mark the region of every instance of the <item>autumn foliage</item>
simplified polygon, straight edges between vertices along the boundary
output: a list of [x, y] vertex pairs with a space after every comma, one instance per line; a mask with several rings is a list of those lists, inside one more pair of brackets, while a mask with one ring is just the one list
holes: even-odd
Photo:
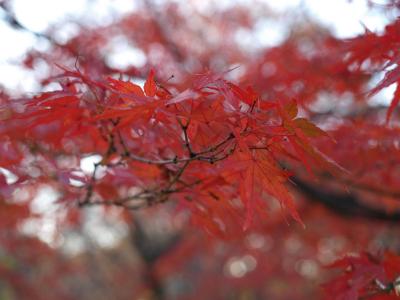
[[[255, 2], [253, 7], [235, 6], [207, 15], [193, 9], [187, 16], [177, 3], [154, 5], [147, 1], [145, 6], [108, 25], [98, 28], [81, 28], [79, 34], [62, 44], [49, 32], [38, 36], [51, 44], [50, 51], [30, 51], [23, 60], [25, 67], [34, 69], [37, 62], [49, 65], [49, 74], [41, 78], [42, 92], [32, 95], [15, 95], [4, 89], [0, 97], [0, 282], [8, 292], [4, 299], [86, 299], [92, 289], [108, 286], [106, 293], [99, 292], [98, 299], [248, 299], [397, 299], [400, 293], [400, 251], [398, 223], [400, 219], [400, 134], [398, 105], [400, 97], [400, 19], [393, 19], [381, 33], [368, 30], [353, 39], [338, 39], [320, 25], [307, 21], [299, 25], [277, 46], [244, 49], [234, 37], [238, 30], [251, 30], [259, 20], [273, 17], [261, 3]], [[44, 217], [33, 208], [45, 187], [56, 196], [57, 235], [67, 238], [69, 230], [84, 228], [90, 211], [105, 219], [117, 215], [115, 223], [122, 222], [129, 230], [128, 236], [142, 265], [125, 256], [104, 266], [106, 259], [95, 261], [88, 253], [77, 259], [66, 259], [61, 252], [62, 246], [49, 246], [23, 231], [30, 222]], [[142, 52], [147, 60], [143, 66], [114, 67], [104, 55], [116, 34]], [[372, 105], [371, 98], [394, 83], [396, 87], [388, 107]], [[69, 276], [93, 278], [93, 283], [63, 280]], [[37, 268], [38, 277], [34, 280], [24, 274], [24, 268]], [[398, 4], [394, 0], [386, 6], [370, 8], [397, 11]], [[82, 167], [82, 160], [96, 158], [89, 172]], [[55, 290], [41, 291], [49, 278], [54, 282]], [[96, 277], [97, 269], [106, 268], [111, 276]], [[123, 253], [129, 249], [122, 241], [114, 250]], [[204, 32], [214, 32], [214, 39], [204, 37]], [[53, 274], [43, 265], [46, 260], [52, 266]], [[30, 30], [18, 25], [17, 30]], [[4, 3], [4, 11], [12, 15]]]

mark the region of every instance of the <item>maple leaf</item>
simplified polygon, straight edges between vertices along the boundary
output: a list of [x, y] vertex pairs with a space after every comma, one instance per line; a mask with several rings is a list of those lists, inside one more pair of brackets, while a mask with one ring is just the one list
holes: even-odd
[[367, 253], [362, 253], [356, 256], [348, 256], [338, 260], [327, 267], [332, 268], [339, 268], [343, 271], [342, 275], [323, 285], [328, 299], [339, 300], [356, 300], [365, 297], [373, 299], [397, 299], [396, 281], [398, 277], [400, 269], [400, 261], [399, 257], [390, 252], [386, 252], [381, 260]]
[[114, 79], [110, 77], [106, 79], [110, 82], [110, 85], [116, 90], [120, 92], [127, 93], [132, 93], [138, 96], [145, 96], [141, 87], [131, 82], [126, 82]]
[[154, 97], [156, 93], [157, 89], [157, 87], [154, 79], [155, 73], [153, 69], [151, 70], [150, 71], [148, 77], [144, 85], [144, 90], [147, 96], [152, 97]]
[[294, 125], [302, 131], [306, 136], [313, 137], [324, 136], [328, 136], [328, 134], [324, 131], [308, 120], [304, 118], [297, 118], [293, 120]]

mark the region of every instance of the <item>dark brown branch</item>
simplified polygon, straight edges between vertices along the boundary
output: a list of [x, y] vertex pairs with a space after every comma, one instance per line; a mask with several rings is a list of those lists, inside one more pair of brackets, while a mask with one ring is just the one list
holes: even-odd
[[[86, 194], [83, 201], [79, 202], [79, 206], [105, 205], [107, 206], [111, 205], [123, 207], [131, 210], [135, 210], [158, 203], [162, 203], [167, 201], [171, 194], [178, 193], [201, 182], [201, 179], [189, 184], [182, 182], [181, 178], [187, 168], [191, 162], [196, 160], [200, 161], [204, 161], [212, 164], [225, 159], [234, 153], [236, 147], [236, 143], [232, 145], [228, 151], [225, 150], [229, 142], [234, 138], [234, 134], [229, 134], [226, 138], [214, 145], [200, 152], [194, 152], [191, 146], [187, 131], [189, 124], [189, 120], [185, 125], [179, 118], [177, 121], [181, 127], [183, 133], [184, 145], [188, 152], [188, 157], [183, 157], [179, 158], [176, 156], [171, 159], [160, 159], [154, 160], [138, 156], [132, 153], [126, 144], [120, 131], [116, 129], [116, 135], [118, 138], [119, 144], [122, 149], [121, 157], [127, 159], [149, 164], [160, 165], [174, 164], [177, 165], [184, 163], [175, 173], [165, 187], [161, 189], [157, 188], [150, 190], [144, 190], [136, 194], [123, 198], [111, 200], [92, 200], [93, 191], [96, 178], [96, 173], [98, 168], [102, 162], [96, 164], [92, 174], [90, 183], [86, 188]], [[101, 136], [109, 142], [109, 146], [104, 158], [108, 158], [114, 153], [119, 153], [115, 143], [115, 132], [110, 131], [107, 136], [103, 131]], [[110, 120], [115, 130], [120, 120]], [[107, 166], [113, 167], [121, 164], [121, 160], [116, 164], [108, 164]], [[174, 188], [177, 183], [183, 185]]]
[[[78, 201], [78, 206], [82, 206], [91, 202], [91, 199], [93, 195], [94, 186], [96, 179], [96, 173], [100, 165], [102, 165], [102, 162], [97, 162], [99, 163], [94, 163], [94, 169], [90, 179], [90, 182], [86, 190], [86, 194], [83, 200], [79, 202]], [[112, 154], [116, 152], [115, 142], [114, 135], [111, 133], [109, 136], [109, 143], [107, 151], [104, 157], [106, 159], [108, 159]]]
[[310, 200], [319, 202], [334, 212], [342, 216], [354, 218], [357, 217], [374, 220], [391, 221], [400, 221], [400, 212], [396, 212], [391, 214], [384, 210], [368, 206], [367, 204], [361, 202], [355, 195], [350, 193], [346, 194], [329, 191], [306, 182], [297, 177], [291, 177], [290, 181], [294, 183], [296, 189], [306, 196]]
[[190, 162], [191, 161], [187, 161], [178, 171], [177, 173], [172, 179], [169, 183], [167, 187], [163, 190], [166, 191], [170, 191], [170, 190], [174, 185], [180, 178], [183, 174], [185, 170], [188, 166]]
[[4, 13], [4, 21], [8, 23], [12, 28], [28, 32], [38, 37], [41, 37], [46, 39], [52, 42], [52, 40], [47, 35], [40, 33], [39, 33], [28, 28], [21, 23], [19, 21], [15, 16], [14, 12], [13, 12], [5, 0], [4, 2], [0, 2], [0, 6], [2, 9]]
[[387, 188], [383, 188], [379, 186], [368, 184], [362, 182], [358, 182], [352, 179], [348, 178], [344, 178], [334, 177], [327, 175], [323, 177], [326, 178], [332, 181], [334, 181], [345, 184], [347, 186], [366, 191], [375, 194], [379, 196], [386, 196], [399, 199], [400, 201], [400, 190], [394, 190]]
[[189, 157], [193, 157], [197, 154], [194, 153], [190, 144], [188, 135], [187, 131], [190, 121], [189, 119], [186, 124], [183, 124], [181, 120], [178, 117], [177, 120], [179, 124], [180, 125], [184, 135], [184, 139], [185, 147], [187, 148], [189, 155]]

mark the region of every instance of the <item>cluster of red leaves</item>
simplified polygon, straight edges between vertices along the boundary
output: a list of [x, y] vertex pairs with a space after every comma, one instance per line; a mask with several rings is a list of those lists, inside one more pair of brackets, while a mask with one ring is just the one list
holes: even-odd
[[399, 47], [400, 33], [400, 18], [386, 27], [383, 34], [379, 34], [368, 31], [363, 35], [350, 40], [345, 45], [345, 51], [348, 53], [344, 63], [349, 66], [358, 66], [359, 69], [366, 68], [375, 72], [380, 71], [385, 72], [385, 77], [369, 92], [372, 95], [389, 86], [396, 82], [397, 86], [387, 114], [387, 122], [390, 118], [390, 117], [400, 100], [400, 69], [399, 65], [400, 57]]
[[[393, 84], [397, 84], [387, 115], [388, 122], [400, 100], [400, 88], [398, 83], [400, 78], [399, 55], [400, 20], [398, 19], [385, 27], [382, 33], [371, 32], [367, 28], [365, 33], [354, 38], [341, 40], [322, 33], [312, 35], [308, 32], [301, 32], [285, 41], [282, 45], [266, 50], [262, 56], [256, 60], [245, 76], [253, 83], [256, 88], [270, 97], [297, 97], [302, 104], [313, 104], [320, 92], [332, 93], [339, 99], [342, 94], [350, 92], [356, 101], [365, 101], [383, 89]], [[365, 93], [366, 85], [370, 79], [380, 73], [384, 74], [383, 78], [369, 93]], [[305, 42], [298, 42], [299, 38]], [[253, 71], [254, 67], [257, 71]]]
[[[148, 76], [143, 88], [131, 82], [109, 78], [95, 80], [79, 71], [71, 71], [64, 69], [62, 90], [44, 93], [31, 99], [10, 105], [3, 109], [12, 109], [10, 116], [1, 121], [2, 145], [7, 145], [2, 161], [2, 167], [6, 167], [18, 177], [17, 182], [7, 187], [16, 188], [29, 182], [50, 184], [63, 194], [61, 201], [71, 204], [68, 199], [79, 199], [79, 205], [114, 205], [135, 209], [174, 199], [179, 209], [186, 208], [193, 212], [193, 220], [209, 231], [216, 233], [235, 233], [235, 229], [224, 225], [226, 219], [233, 217], [234, 222], [248, 229], [255, 213], [265, 214], [268, 210], [266, 197], [275, 197], [296, 221], [301, 222], [286, 184], [291, 174], [281, 164], [285, 159], [303, 164], [311, 173], [313, 165], [332, 172], [338, 172], [340, 168], [311, 145], [310, 138], [326, 135], [323, 131], [306, 119], [298, 117], [297, 103], [293, 100], [286, 103], [263, 100], [249, 88], [244, 89], [223, 79], [221, 74], [205, 74], [194, 76], [192, 85], [182, 91], [156, 83], [153, 72]], [[101, 162], [96, 164], [93, 174], [83, 174], [78, 165], [80, 159], [94, 154], [102, 156]], [[107, 169], [102, 177], [95, 173], [100, 166]], [[25, 157], [32, 157], [33, 163], [27, 162]]]
[[[279, 98], [286, 97], [295, 97], [307, 108], [307, 104], [314, 103], [318, 95], [321, 91], [333, 93], [339, 97], [350, 90], [356, 99], [363, 99], [363, 91], [366, 83], [370, 75], [360, 70], [349, 70], [348, 64], [341, 61], [344, 55], [342, 41], [322, 34], [316, 38], [312, 35], [306, 32], [302, 32], [299, 37], [293, 37], [281, 45], [266, 50], [261, 57], [256, 60], [246, 75], [255, 87], [269, 97]], [[318, 49], [317, 51], [304, 50], [304, 43], [308, 47]], [[305, 42], [299, 43], [298, 38], [301, 38]]]
[[[273, 208], [271, 197], [276, 198], [293, 218], [301, 222], [288, 189], [291, 173], [286, 167], [296, 171], [297, 177], [304, 168], [310, 173], [318, 166], [317, 177], [330, 183], [345, 183], [350, 192], [362, 192], [363, 201], [374, 195], [372, 203], [377, 207], [397, 208], [399, 191], [399, 127], [382, 126], [380, 117], [370, 116], [365, 89], [368, 80], [378, 72], [385, 72], [385, 78], [371, 91], [371, 95], [393, 84], [398, 84], [386, 119], [393, 118], [399, 99], [399, 21], [392, 22], [381, 35], [370, 32], [350, 40], [333, 39], [328, 32], [320, 31], [318, 35], [308, 32], [290, 38], [280, 46], [265, 50], [263, 54], [251, 58], [234, 41], [235, 31], [240, 27], [251, 28], [251, 14], [238, 8], [228, 11], [230, 23], [227, 27], [226, 18], [197, 16], [203, 30], [191, 30], [187, 18], [173, 5], [167, 5], [166, 13], [156, 18], [140, 11], [110, 27], [86, 31], [62, 45], [56, 44], [51, 54], [32, 53], [24, 63], [31, 68], [36, 60], [74, 62], [77, 56], [85, 57], [80, 62], [85, 72], [66, 70], [59, 76], [62, 90], [44, 93], [33, 98], [14, 101], [0, 95], [0, 166], [12, 172], [17, 178], [15, 183], [7, 183], [6, 176], [0, 175], [0, 222], [5, 227], [13, 228], [32, 215], [27, 204], [20, 201], [17, 190], [27, 191], [32, 200], [41, 184], [50, 185], [60, 193], [60, 203], [66, 205], [113, 205], [133, 210], [164, 202], [171, 204], [178, 210], [192, 212], [192, 221], [207, 231], [219, 235], [238, 235], [241, 227], [247, 228], [259, 218], [264, 219]], [[328, 297], [335, 299], [355, 299], [378, 292], [374, 299], [392, 299], [394, 288], [388, 289], [399, 275], [397, 256], [387, 254], [382, 262], [364, 253], [357, 258], [349, 257], [333, 265], [348, 270], [343, 276], [327, 285]], [[119, 70], [111, 67], [104, 58], [104, 46], [119, 32], [145, 53], [149, 65], [158, 65], [157, 73], [160, 79], [174, 74], [180, 85], [167, 84], [155, 79], [155, 73], [150, 73], [143, 88], [131, 82], [105, 76], [120, 73], [143, 77], [148, 68]], [[345, 115], [334, 116], [334, 109], [328, 110], [329, 117], [309, 109], [321, 93], [333, 93], [331, 107], [340, 102], [340, 95], [352, 94], [355, 105], [350, 108], [364, 107], [366, 113], [355, 117], [350, 109]], [[213, 61], [222, 62], [222, 69], [237, 63], [244, 67], [242, 82], [249, 82], [260, 94], [222, 79], [224, 74], [204, 74], [192, 77], [186, 74], [207, 66], [214, 68]], [[325, 221], [327, 213], [318, 213], [306, 222], [322, 232], [308, 244], [315, 246], [328, 228], [340, 227], [337, 221]], [[326, 133], [305, 118], [299, 117], [297, 102], [284, 100], [296, 98], [310, 117], [329, 130], [337, 144], [327, 143]], [[84, 173], [80, 166], [81, 158], [99, 154], [102, 160], [94, 166], [94, 173]], [[337, 175], [339, 168], [316, 149], [325, 153], [350, 170], [352, 175], [325, 176], [325, 169]], [[204, 27], [219, 33], [207, 43], [202, 34]], [[287, 253], [277, 247], [272, 255], [280, 258]], [[274, 240], [285, 241], [279, 231], [274, 233]], [[277, 258], [275, 273], [283, 267]], [[321, 227], [321, 218], [330, 225]], [[150, 55], [156, 47], [160, 55]], [[307, 219], [307, 211], [300, 214]], [[341, 236], [347, 228], [337, 232]], [[258, 274], [270, 268], [271, 263]]]
[[329, 268], [338, 268], [344, 273], [330, 282], [324, 285], [325, 291], [327, 295], [327, 299], [338, 300], [349, 300], [366, 299], [383, 300], [398, 299], [400, 288], [399, 276], [400, 272], [400, 258], [392, 253], [386, 252], [382, 259], [363, 252], [357, 256], [348, 256], [333, 263]]

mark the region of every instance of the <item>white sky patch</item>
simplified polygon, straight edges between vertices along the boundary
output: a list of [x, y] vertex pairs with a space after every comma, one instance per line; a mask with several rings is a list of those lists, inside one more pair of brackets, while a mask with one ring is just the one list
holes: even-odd
[[[373, 106], [388, 106], [391, 104], [397, 84], [395, 83], [384, 88], [370, 98], [368, 103]], [[368, 89], [371, 90], [374, 88], [383, 80], [386, 73], [396, 67], [394, 65], [389, 68], [388, 68], [384, 71], [374, 74], [373, 78], [372, 79], [369, 83]]]
[[128, 231], [127, 225], [121, 221], [119, 217], [120, 209], [114, 209], [113, 213], [109, 211], [105, 215], [103, 207], [96, 207], [94, 208], [88, 209], [85, 211], [86, 215], [85, 222], [83, 228], [84, 234], [88, 236], [92, 241], [96, 242], [99, 246], [103, 247], [110, 248], [114, 246], [120, 241], [122, 237], [126, 235]]
[[32, 72], [22, 68], [16, 65], [8, 64], [0, 64], [0, 88], [2, 85], [14, 92], [23, 91], [29, 93], [34, 93], [39, 92], [40, 86], [38, 82], [36, 77]]
[[130, 0], [97, 0], [93, 1], [83, 0], [34, 0], [13, 0], [13, 9], [17, 18], [23, 25], [32, 30], [38, 32], [43, 32], [56, 23], [61, 23], [66, 20], [78, 20], [83, 21], [87, 20], [87, 24], [102, 25], [111, 22], [114, 18], [132, 11], [136, 8], [136, 1]]
[[81, 159], [80, 163], [80, 167], [85, 174], [91, 174], [93, 173], [95, 168], [95, 164], [100, 162], [102, 160], [102, 156], [100, 155], [92, 155]]
[[[284, 12], [291, 9], [298, 7], [302, 2], [302, 0], [280, 0], [276, 1], [272, 0], [268, 1], [267, 0], [268, 5], [274, 9], [275, 11], [283, 13]], [[321, 0], [319, 1], [323, 2], [325, 1]]]
[[21, 232], [28, 235], [37, 236], [41, 240], [51, 246], [55, 246], [57, 234], [57, 227], [58, 219], [62, 217], [63, 213], [59, 210], [59, 206], [56, 202], [59, 196], [55, 190], [49, 186], [45, 186], [40, 188], [37, 195], [33, 200], [30, 207], [32, 212], [33, 213], [38, 215], [38, 217], [28, 219], [23, 222], [20, 227]]
[[123, 37], [118, 37], [110, 41], [110, 46], [106, 54], [107, 62], [111, 67], [123, 69], [130, 66], [138, 67], [138, 68], [142, 67], [146, 64], [147, 60], [145, 53], [141, 50], [130, 45], [128, 41]]
[[70, 178], [69, 179], [69, 184], [76, 187], [81, 187], [85, 186], [85, 177], [83, 172], [81, 171], [74, 171], [70, 173], [72, 174], [70, 175], [75, 176]]
[[59, 29], [54, 32], [54, 37], [57, 42], [61, 44], [65, 44], [66, 43], [71, 39], [76, 36], [79, 35], [80, 29], [80, 28], [77, 23], [70, 22], [66, 22], [59, 27], [57, 28]]
[[275, 22], [271, 20], [260, 20], [255, 26], [255, 37], [258, 43], [263, 47], [271, 47], [279, 45], [287, 36], [287, 32], [289, 28], [285, 27], [282, 22]]
[[31, 209], [33, 213], [38, 214], [48, 215], [54, 213], [58, 206], [55, 202], [57, 200], [58, 196], [57, 192], [52, 188], [47, 186], [40, 189], [37, 195], [31, 204]]
[[0, 173], [1, 173], [5, 176], [6, 182], [7, 184], [11, 184], [15, 183], [18, 179], [18, 175], [17, 177], [15, 174], [4, 168], [1, 168], [0, 166]]
[[380, 105], [384, 106], [388, 106], [391, 104], [397, 84], [393, 84], [388, 87], [383, 89], [379, 92], [373, 96], [369, 99], [369, 103], [374, 106], [378, 106]]
[[[80, 163], [80, 167], [84, 174], [91, 176], [93, 173], [95, 169], [95, 164], [99, 163], [102, 159], [102, 155], [92, 155], [81, 159]], [[105, 174], [107, 169], [107, 167], [102, 165], [99, 165], [96, 171], [95, 178], [98, 179], [102, 178]]]
[[51, 25], [56, 23], [62, 21], [69, 16], [73, 16], [75, 15], [84, 8], [86, 0], [70, 0], [66, 1], [58, 0], [37, 0], [33, 1], [29, 0], [12, 0], [13, 7], [12, 5], [16, 17], [24, 26], [36, 32], [43, 32]]
[[364, 24], [370, 31], [382, 31], [385, 25], [389, 22], [388, 18], [375, 10], [371, 10], [367, 5], [367, 1], [362, 0], [284, 0], [275, 1], [271, 0], [267, 2], [270, 7], [277, 12], [282, 13], [286, 11], [293, 10], [301, 8], [313, 18], [331, 28], [337, 37], [342, 38], [347, 38], [362, 34], [365, 30]]
[[[15, 62], [19, 62], [16, 60], [25, 53], [35, 43], [36, 39], [32, 34], [25, 32], [15, 30], [8, 26], [5, 22], [0, 19], [0, 32], [2, 39], [2, 44], [0, 48], [0, 62], [3, 63], [3, 62], [15, 60]], [[0, 72], [3, 73], [3, 71]]]
[[345, 0], [305, 0], [305, 4], [307, 5], [307, 10], [310, 12], [311, 16], [315, 18], [322, 23], [328, 25], [333, 29], [338, 38], [347, 38], [362, 34], [365, 30], [363, 24], [372, 31], [382, 31], [384, 27], [388, 22], [387, 18], [381, 14], [369, 9], [365, 0], [355, 0], [351, 1]]

